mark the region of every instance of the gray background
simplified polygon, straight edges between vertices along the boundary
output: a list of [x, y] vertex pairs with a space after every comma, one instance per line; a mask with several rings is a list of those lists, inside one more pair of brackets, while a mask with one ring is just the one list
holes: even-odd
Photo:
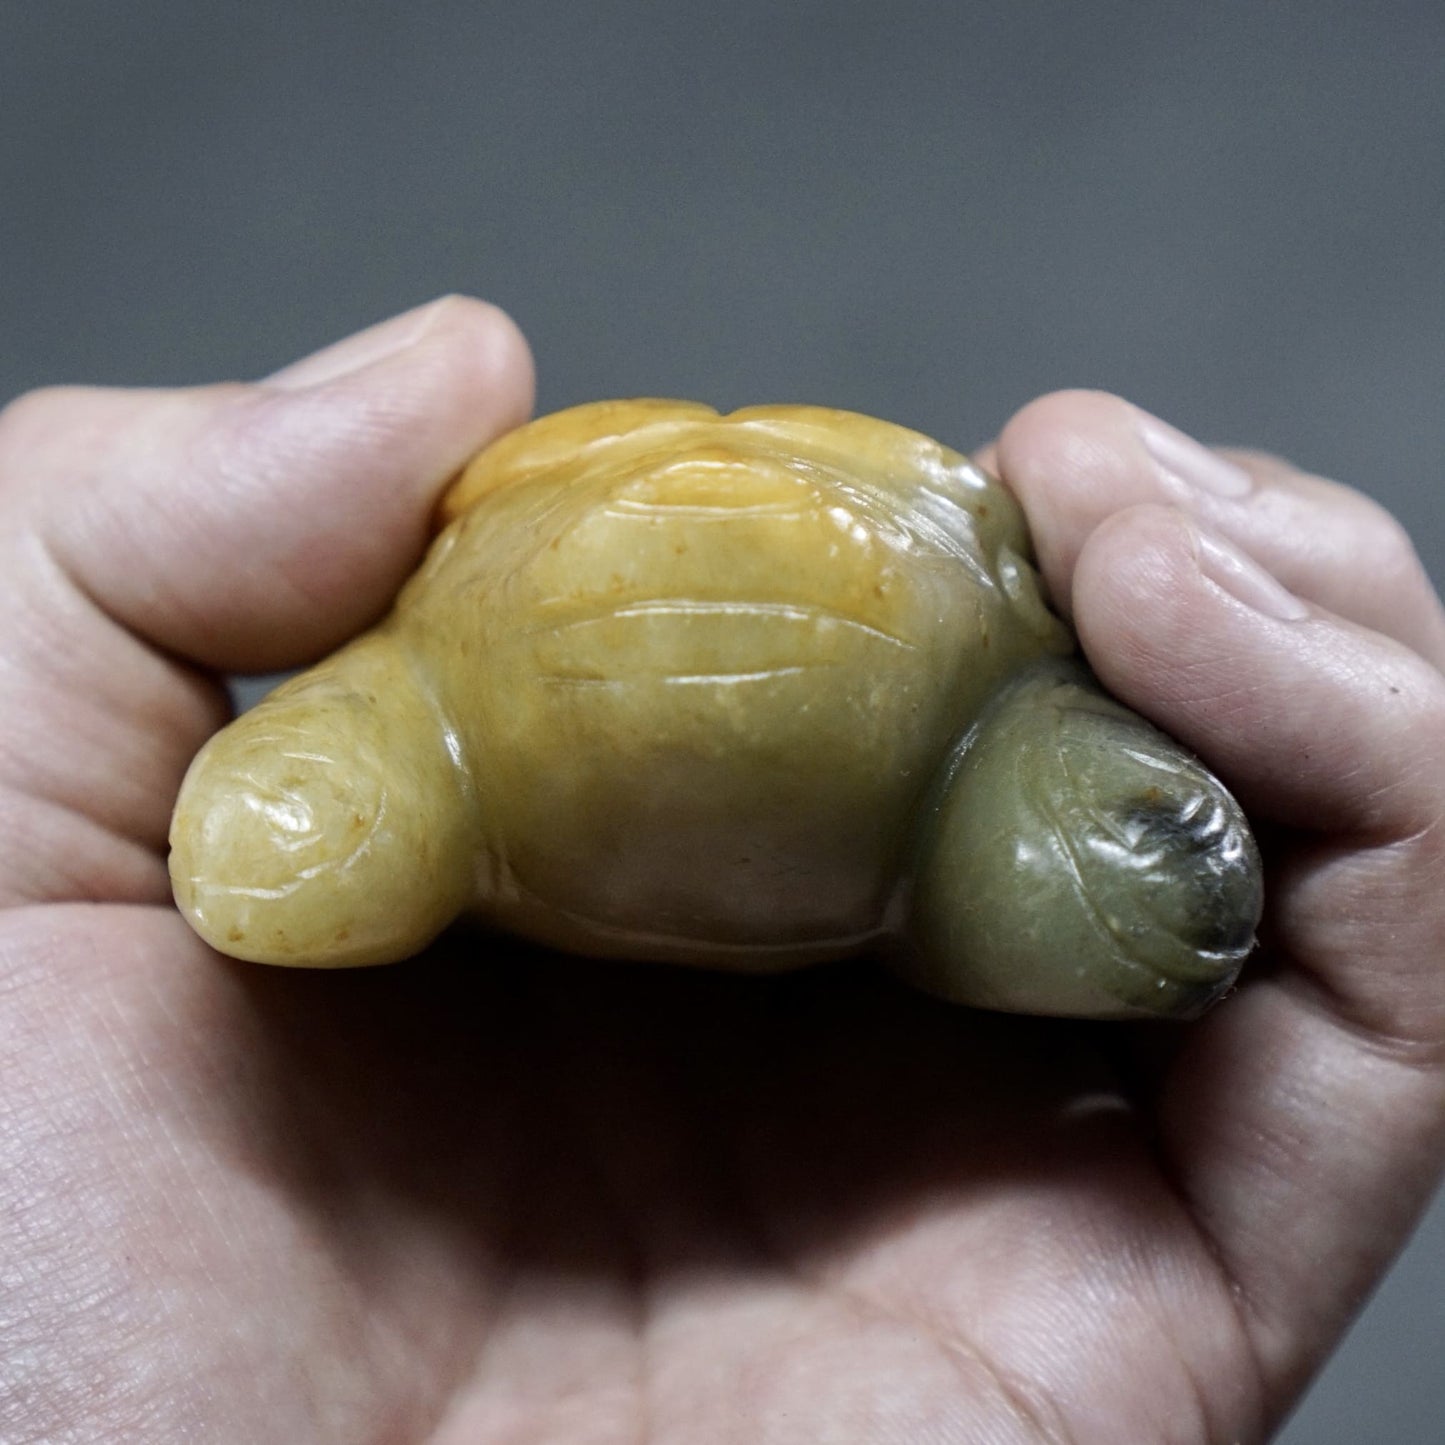
[[[1438, 489], [1445, 444], [1445, 6], [1414, 4], [968, 4], [665, 0], [322, 6], [38, 1], [0, 6], [0, 397], [46, 382], [185, 383], [258, 374], [362, 324], [452, 288], [482, 294], [511, 310], [534, 342], [542, 410], [623, 393], [693, 396], [721, 405], [804, 399], [877, 412], [967, 448], [1037, 392], [1068, 384], [1114, 388], [1209, 440], [1260, 444], [1375, 493], [1410, 526], [1437, 581], [1445, 576], [1445, 516]], [[1282, 1438], [1292, 1445], [1445, 1443], [1445, 1207], [1440, 1205]]]

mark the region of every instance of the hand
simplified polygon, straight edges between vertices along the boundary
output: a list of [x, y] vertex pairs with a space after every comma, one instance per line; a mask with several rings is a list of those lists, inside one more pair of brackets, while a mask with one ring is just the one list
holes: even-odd
[[430, 502], [463, 457], [526, 414], [531, 367], [516, 331], [492, 309], [455, 299], [348, 342], [260, 384], [171, 393], [60, 391], [24, 398], [0, 420], [0, 573], [4, 578], [0, 849], [0, 1437], [19, 1441], [494, 1442], [1180, 1442], [1260, 1440], [1291, 1403], [1423, 1206], [1445, 1151], [1445, 971], [1441, 965], [1445, 619], [1399, 529], [1359, 496], [1250, 455], [1189, 501], [1178, 478], [1210, 475], [1202, 453], [1155, 431], [1170, 481], [1140, 441], [1138, 413], [1108, 396], [1049, 397], [1020, 414], [988, 455], [1029, 508], [1048, 580], [1110, 688], [1201, 752], [1267, 827], [1272, 866], [1268, 943], [1238, 993], [1196, 1026], [1139, 1029], [986, 1016], [931, 1003], [862, 964], [767, 981], [560, 959], [519, 947], [478, 960], [460, 942], [389, 970], [306, 974], [231, 963], [205, 950], [168, 905], [163, 837], [182, 768], [225, 711], [217, 673], [306, 662], [375, 616], [421, 552]]

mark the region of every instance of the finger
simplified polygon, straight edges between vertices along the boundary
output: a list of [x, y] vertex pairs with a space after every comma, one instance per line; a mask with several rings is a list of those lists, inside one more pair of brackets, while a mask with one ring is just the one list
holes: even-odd
[[1253, 814], [1288, 826], [1382, 843], [1408, 838], [1434, 825], [1445, 804], [1445, 774], [1435, 765], [1445, 733], [1445, 679], [1408, 648], [1305, 603], [1243, 552], [1180, 511], [1146, 504], [1117, 513], [1091, 532], [1076, 562], [1073, 587], [1079, 637], [1100, 679], [1110, 691], [1196, 751], [1225, 776]]
[[1126, 509], [1093, 530], [1077, 559], [1074, 593], [1081, 636], [1109, 689], [1196, 749], [1259, 816], [1276, 818], [1317, 835], [1277, 862], [1268, 887], [1267, 955], [1241, 990], [1190, 1031], [1161, 1092], [1161, 1146], [1180, 1187], [1233, 1279], [1260, 1358], [1284, 1399], [1344, 1323], [1430, 1196], [1445, 1144], [1445, 826], [1445, 680], [1408, 648], [1294, 599], [1259, 565], [1180, 511], [1148, 505]]
[[58, 389], [25, 396], [6, 412], [0, 442], [3, 508], [9, 533], [36, 532], [76, 585], [122, 625], [160, 648], [210, 667], [234, 671], [269, 671], [308, 661], [356, 631], [382, 609], [421, 555], [437, 491], [475, 450], [528, 415], [533, 375], [525, 342], [503, 312], [468, 298], [446, 298], [348, 340], [259, 384], [148, 392]]
[[999, 475], [998, 442], [989, 442], [969, 452], [969, 457], [977, 466], [995, 476]]
[[262, 383], [165, 392], [57, 389], [26, 396], [0, 416], [0, 569], [10, 593], [0, 624], [3, 722], [0, 736], [0, 902], [81, 898], [151, 900], [168, 896], [163, 856], [170, 810], [185, 765], [220, 720], [224, 698], [184, 661], [227, 671], [280, 669], [311, 660], [377, 616], [421, 555], [437, 493], [472, 452], [526, 416], [533, 377], [525, 342], [503, 314], [476, 301], [453, 297], [363, 333]]
[[1348, 487], [1303, 473], [1279, 459], [1248, 451], [1213, 452], [1121, 399], [1101, 393], [1062, 392], [1032, 402], [1011, 420], [989, 456], [1029, 513], [1043, 570], [1059, 606], [1071, 613], [1073, 568], [1089, 535], [1109, 514], [1132, 504], [1158, 502], [1185, 509], [1256, 559], [1293, 591], [1336, 614], [1404, 642], [1438, 666], [1445, 666], [1445, 615], [1405, 530], [1383, 507]]

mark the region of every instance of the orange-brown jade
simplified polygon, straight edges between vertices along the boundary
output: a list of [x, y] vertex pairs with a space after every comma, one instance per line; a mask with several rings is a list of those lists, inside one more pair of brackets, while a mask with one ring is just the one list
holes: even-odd
[[[1086, 1016], [1193, 1015], [1228, 988], [1251, 945], [1261, 906], [1260, 861], [1238, 805], [1190, 754], [1099, 691], [1040, 592], [1022, 512], [1008, 492], [959, 454], [904, 428], [852, 413], [801, 406], [754, 407], [725, 416], [685, 401], [623, 401], [577, 407], [523, 426], [475, 458], [441, 501], [439, 536], [387, 619], [220, 731], [194, 760], [175, 808], [170, 871], [179, 908], [209, 944], [240, 959], [313, 967], [383, 963], [413, 955], [462, 914], [572, 952], [768, 971], [877, 948], [922, 987], [977, 1006]], [[478, 934], [478, 966], [496, 942]]]

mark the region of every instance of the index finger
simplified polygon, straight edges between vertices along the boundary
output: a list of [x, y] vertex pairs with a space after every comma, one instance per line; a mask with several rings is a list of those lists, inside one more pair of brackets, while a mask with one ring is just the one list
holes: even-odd
[[1045, 396], [1021, 410], [979, 460], [1001, 475], [1026, 508], [1045, 578], [1057, 605], [1072, 616], [1074, 568], [1089, 537], [1105, 519], [1134, 504], [1166, 504], [1195, 516], [1267, 569], [1290, 591], [1340, 617], [1402, 642], [1440, 669], [1445, 669], [1445, 613], [1405, 529], [1382, 506], [1352, 488], [1301, 472], [1280, 459], [1253, 451], [1212, 451], [1117, 396], [1075, 390]]

